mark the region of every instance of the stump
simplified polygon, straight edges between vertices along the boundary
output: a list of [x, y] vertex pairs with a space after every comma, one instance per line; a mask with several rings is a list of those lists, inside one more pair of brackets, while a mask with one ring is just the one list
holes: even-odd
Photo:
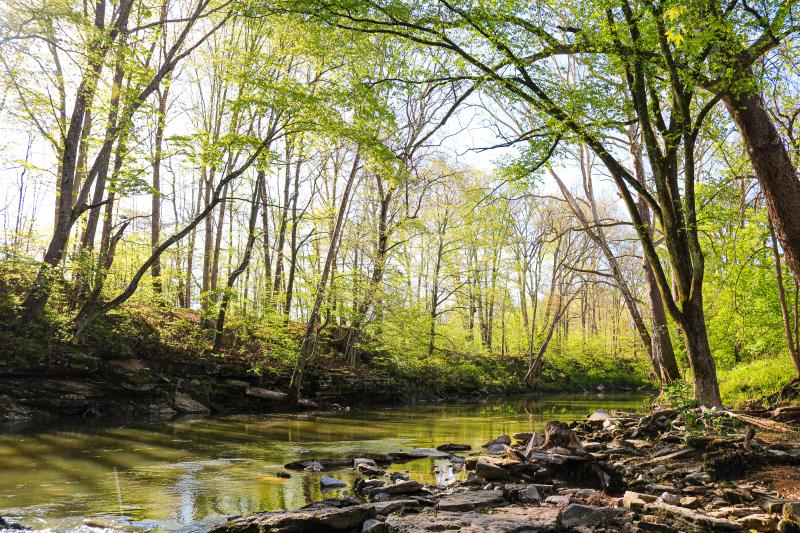
[[581, 444], [580, 440], [576, 433], [570, 429], [566, 423], [557, 421], [549, 421], [545, 427], [545, 439], [542, 445], [537, 448], [542, 450], [546, 450], [557, 447], [566, 449], [576, 453], [586, 454], [586, 452]]

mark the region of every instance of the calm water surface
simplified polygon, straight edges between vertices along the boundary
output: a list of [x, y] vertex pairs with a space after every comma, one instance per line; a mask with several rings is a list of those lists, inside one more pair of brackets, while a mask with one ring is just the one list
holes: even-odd
[[[232, 515], [244, 515], [259, 511], [297, 508], [317, 499], [340, 496], [338, 492], [321, 493], [318, 473], [293, 472], [290, 480], [274, 476], [284, 464], [300, 459], [343, 456], [359, 452], [384, 453], [451, 442], [471, 444], [475, 448], [496, 435], [541, 430], [548, 420], [572, 421], [583, 417], [596, 408], [640, 410], [647, 404], [645, 396], [573, 395], [460, 404], [423, 405], [336, 413], [243, 416], [99, 427], [41, 428], [35, 431], [0, 434], [0, 516], [37, 529], [65, 530], [84, 524], [86, 520], [112, 523], [117, 527], [166, 531], [199, 531]], [[446, 481], [450, 473], [448, 461], [421, 460], [392, 466], [423, 482]], [[356, 476], [353, 471], [345, 470], [324, 473], [349, 482]]]

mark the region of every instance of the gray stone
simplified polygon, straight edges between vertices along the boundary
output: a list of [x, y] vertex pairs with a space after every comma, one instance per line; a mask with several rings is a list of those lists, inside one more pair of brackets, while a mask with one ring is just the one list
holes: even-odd
[[607, 420], [611, 418], [611, 417], [607, 411], [601, 408], [594, 411], [588, 418], [589, 421], [598, 421]]
[[361, 529], [362, 533], [389, 533], [390, 531], [389, 526], [384, 522], [374, 519], [367, 519], [363, 524]]
[[417, 500], [409, 499], [405, 499], [401, 500], [390, 500], [382, 502], [373, 502], [373, 506], [376, 512], [376, 514], [386, 516], [392, 513], [403, 510], [408, 507], [411, 508], [417, 508], [420, 504]]
[[567, 495], [554, 495], [546, 498], [544, 503], [553, 504], [561, 507], [565, 507], [570, 504], [570, 497]]
[[492, 444], [486, 447], [488, 453], [497, 454], [501, 454], [506, 452], [507, 446], [508, 445], [502, 444]]
[[372, 497], [375, 497], [380, 494], [394, 495], [401, 494], [412, 494], [421, 490], [424, 487], [419, 482], [412, 480], [407, 481], [400, 481], [393, 485], [387, 485], [387, 486], [371, 488], [364, 492]]
[[561, 524], [563, 528], [586, 527], [595, 527], [607, 522], [619, 513], [617, 510], [609, 507], [601, 507], [577, 504], [570, 504], [562, 511], [561, 518]]
[[210, 414], [210, 409], [201, 403], [193, 399], [187, 394], [176, 391], [174, 399], [175, 407], [179, 412], [189, 414]]
[[262, 388], [256, 387], [248, 387], [245, 392], [245, 395], [258, 398], [277, 402], [286, 400], [287, 394], [283, 392], [278, 391], [274, 391]]
[[509, 477], [508, 471], [496, 465], [483, 461], [478, 461], [475, 466], [475, 471], [478, 477], [488, 481], [506, 481]]
[[327, 489], [342, 488], [347, 486], [346, 482], [327, 476], [322, 476], [320, 479], [320, 484], [323, 489]]
[[436, 447], [436, 450], [444, 452], [467, 451], [471, 450], [471, 446], [467, 444], [447, 443], [449, 444], [443, 444]]
[[667, 492], [663, 492], [660, 496], [660, 499], [664, 502], [671, 505], [681, 505], [681, 496]]
[[519, 491], [519, 498], [522, 503], [533, 503], [541, 501], [542, 497], [537, 487], [533, 485], [528, 485]]
[[356, 505], [344, 507], [335, 507], [320, 502], [296, 511], [259, 513], [251, 516], [238, 518], [212, 528], [209, 533], [242, 533], [254, 531], [350, 531], [356, 528], [360, 528], [364, 521], [375, 516], [375, 510], [372, 505]]
[[498, 444], [511, 445], [511, 438], [507, 435], [501, 435], [496, 438], [487, 442], [482, 446], [485, 448], [493, 444]]
[[437, 506], [439, 510], [446, 511], [467, 511], [495, 507], [506, 503], [504, 499], [501, 491], [491, 490], [480, 490], [467, 492], [450, 494], [444, 497], [439, 501]]

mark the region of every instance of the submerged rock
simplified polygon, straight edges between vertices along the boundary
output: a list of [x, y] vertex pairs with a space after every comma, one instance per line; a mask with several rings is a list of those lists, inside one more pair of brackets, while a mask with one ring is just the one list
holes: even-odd
[[327, 476], [322, 476], [320, 479], [320, 485], [323, 490], [326, 489], [342, 488], [348, 486], [345, 482], [338, 479]]
[[471, 445], [465, 444], [447, 443], [449, 444], [443, 444], [436, 447], [436, 450], [444, 452], [469, 451], [471, 450]]

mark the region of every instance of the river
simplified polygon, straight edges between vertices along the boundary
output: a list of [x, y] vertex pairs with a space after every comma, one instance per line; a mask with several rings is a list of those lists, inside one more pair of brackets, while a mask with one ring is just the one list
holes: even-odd
[[[318, 473], [292, 472], [290, 480], [275, 476], [284, 464], [300, 459], [343, 456], [361, 452], [384, 453], [449, 443], [466, 443], [478, 449], [484, 442], [499, 435], [523, 431], [540, 431], [548, 420], [570, 421], [582, 418], [597, 408], [637, 411], [645, 407], [648, 398], [640, 395], [604, 395], [585, 394], [509, 399], [476, 403], [421, 405], [327, 413], [235, 416], [87, 427], [52, 425], [22, 432], [0, 434], [0, 517], [37, 529], [66, 530], [87, 523], [105, 523], [134, 530], [199, 531], [232, 515], [247, 515], [258, 511], [298, 508], [311, 501], [341, 495], [337, 491], [322, 493]], [[391, 470], [408, 471], [412, 478], [422, 481], [447, 481], [453, 474], [449, 461], [419, 460], [393, 466]], [[352, 470], [328, 471], [324, 474], [349, 482], [357, 476]]]

